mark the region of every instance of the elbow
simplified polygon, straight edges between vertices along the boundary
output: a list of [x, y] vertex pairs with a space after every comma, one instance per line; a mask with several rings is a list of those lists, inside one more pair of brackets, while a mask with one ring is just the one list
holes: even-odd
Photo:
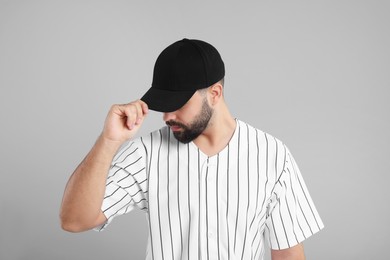
[[73, 233], [77, 233], [85, 231], [85, 229], [83, 229], [79, 226], [72, 223], [71, 222], [61, 221], [61, 228], [65, 231]]
[[104, 215], [102, 214], [95, 217], [90, 216], [89, 218], [86, 218], [85, 215], [75, 214], [77, 215], [67, 214], [66, 212], [62, 211], [60, 214], [60, 218], [61, 228], [65, 231], [67, 231], [73, 233], [77, 233], [87, 231], [92, 229], [105, 223], [106, 219]]
[[76, 223], [72, 222], [74, 221], [70, 221], [62, 219], [61, 220], [61, 228], [65, 231], [73, 233], [78, 233], [84, 231], [85, 231], [81, 226]]
[[60, 222], [61, 228], [65, 231], [73, 233], [77, 233], [85, 231], [91, 228], [87, 228], [79, 221], [70, 217], [63, 213], [61, 213], [60, 216]]

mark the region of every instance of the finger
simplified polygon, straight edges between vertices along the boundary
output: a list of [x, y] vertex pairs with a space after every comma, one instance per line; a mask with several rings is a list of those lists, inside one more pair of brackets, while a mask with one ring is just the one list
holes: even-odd
[[135, 123], [136, 125], [140, 124], [140, 121], [141, 123], [143, 117], [143, 113], [140, 103], [136, 102], [138, 103], [135, 103], [136, 115], [136, 119]]
[[144, 115], [148, 114], [149, 111], [148, 106], [144, 101], [140, 100], [139, 100], [143, 111]]
[[137, 125], [141, 124], [145, 114], [144, 113], [144, 109], [142, 108], [142, 104], [140, 101], [136, 101], [131, 103], [132, 115], [131, 115], [129, 120], [130, 124], [130, 128], [133, 129], [135, 125]]
[[126, 116], [126, 125], [129, 130], [132, 130], [134, 127], [135, 123], [137, 119], [137, 109], [135, 105], [131, 103], [123, 106], [124, 112]]
[[148, 108], [146, 103], [140, 100], [139, 100], [135, 103], [137, 110], [137, 119], [136, 124], [140, 124], [144, 118], [147, 114], [148, 112]]

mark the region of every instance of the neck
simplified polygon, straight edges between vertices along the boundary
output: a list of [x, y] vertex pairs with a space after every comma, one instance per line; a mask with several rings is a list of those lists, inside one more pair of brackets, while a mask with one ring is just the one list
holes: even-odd
[[235, 131], [236, 125], [236, 120], [232, 116], [228, 110], [226, 106], [219, 109], [215, 109], [212, 117], [210, 120], [209, 124], [202, 134], [193, 141], [196, 146], [204, 153], [209, 156], [212, 156], [218, 153], [226, 147]]

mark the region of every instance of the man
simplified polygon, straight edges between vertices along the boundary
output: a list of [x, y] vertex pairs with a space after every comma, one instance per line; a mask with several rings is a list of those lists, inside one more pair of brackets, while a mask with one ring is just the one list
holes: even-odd
[[[229, 111], [223, 95], [225, 69], [220, 54], [213, 46], [203, 41], [184, 39], [170, 45], [159, 55], [154, 68], [152, 87], [141, 99], [128, 104], [112, 106], [106, 119], [104, 129], [89, 153], [70, 178], [65, 191], [61, 211], [62, 228], [75, 233], [91, 229], [103, 230], [115, 216], [125, 214], [136, 207], [148, 213], [149, 231], [149, 240], [146, 259], [263, 259], [265, 242], [270, 243], [272, 260], [283, 259], [305, 259], [301, 242], [324, 227], [317, 212], [291, 153], [281, 141], [233, 117]], [[167, 126], [140, 138], [133, 138], [147, 116], [149, 109], [161, 111]]]

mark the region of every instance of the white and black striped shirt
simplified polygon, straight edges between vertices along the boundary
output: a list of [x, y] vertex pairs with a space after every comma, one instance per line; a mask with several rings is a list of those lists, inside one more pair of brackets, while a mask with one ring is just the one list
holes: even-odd
[[164, 127], [148, 136], [136, 139], [130, 142], [115, 156], [107, 180], [106, 194], [101, 208], [109, 221], [98, 229], [102, 230], [116, 216], [124, 214], [135, 208], [148, 212], [149, 228], [149, 240], [146, 259], [194, 259], [263, 259], [265, 240], [272, 249], [284, 249], [294, 246], [323, 228], [323, 224], [312, 201], [298, 168], [290, 152], [282, 142], [268, 134], [256, 129], [237, 119], [236, 129], [228, 145], [220, 153], [210, 157], [206, 155], [193, 143], [184, 144], [177, 141], [168, 127]]

